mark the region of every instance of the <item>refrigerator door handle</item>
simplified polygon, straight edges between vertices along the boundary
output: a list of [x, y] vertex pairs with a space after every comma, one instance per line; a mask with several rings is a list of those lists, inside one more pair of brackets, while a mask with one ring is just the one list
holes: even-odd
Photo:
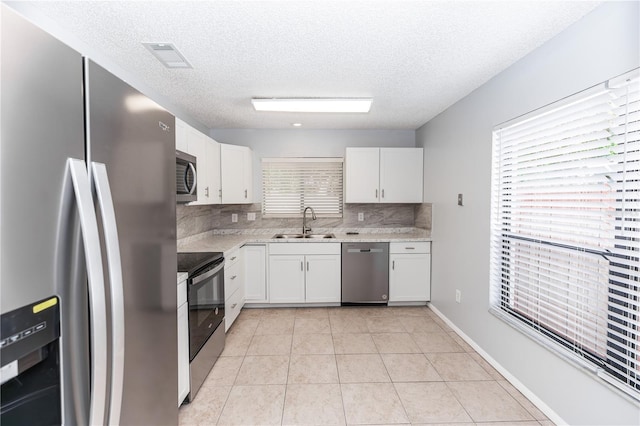
[[105, 348], [107, 348], [106, 307], [102, 261], [96, 214], [95, 213], [86, 163], [81, 160], [69, 158], [67, 162], [68, 171], [72, 181], [82, 234], [88, 282], [91, 326], [91, 393], [89, 417], [89, 423], [94, 425], [104, 424], [105, 407], [107, 396], [107, 354]]
[[122, 403], [124, 371], [125, 333], [124, 300], [122, 270], [116, 219], [113, 201], [107, 173], [106, 164], [92, 162], [92, 182], [94, 186], [102, 219], [108, 270], [110, 281], [109, 285], [111, 302], [111, 347], [112, 351], [111, 364], [111, 386], [110, 393], [111, 397], [107, 424], [119, 424]]

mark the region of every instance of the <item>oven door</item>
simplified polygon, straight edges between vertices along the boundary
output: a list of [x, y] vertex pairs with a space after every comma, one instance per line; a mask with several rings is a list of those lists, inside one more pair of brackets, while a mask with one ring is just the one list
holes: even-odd
[[221, 259], [214, 268], [199, 275], [189, 277], [188, 284], [188, 301], [189, 311], [188, 315], [189, 323], [189, 348], [190, 360], [191, 362], [216, 329], [224, 321], [224, 259]]

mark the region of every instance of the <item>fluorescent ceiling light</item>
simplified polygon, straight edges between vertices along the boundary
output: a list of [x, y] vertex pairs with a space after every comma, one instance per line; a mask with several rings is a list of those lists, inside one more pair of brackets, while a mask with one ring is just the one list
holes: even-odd
[[192, 68], [191, 64], [186, 59], [177, 49], [172, 43], [142, 43], [158, 60], [168, 68]]
[[365, 113], [369, 112], [372, 102], [372, 98], [253, 98], [252, 103], [256, 111], [283, 112], [312, 112], [335, 113]]

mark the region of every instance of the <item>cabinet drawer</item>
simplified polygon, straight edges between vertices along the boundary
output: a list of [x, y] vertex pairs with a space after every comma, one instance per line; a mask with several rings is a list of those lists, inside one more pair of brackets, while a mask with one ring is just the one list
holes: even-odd
[[231, 251], [227, 253], [225, 253], [225, 270], [229, 268], [238, 262], [240, 258], [240, 250], [239, 248]]
[[390, 253], [430, 253], [430, 242], [392, 242], [389, 247], [390, 249]]
[[243, 306], [242, 301], [243, 291], [236, 291], [229, 297], [227, 299], [225, 303], [225, 332], [229, 329], [239, 314]]
[[188, 282], [184, 281], [177, 286], [177, 306], [179, 307], [183, 304], [187, 302], [187, 283]]
[[237, 262], [225, 270], [224, 276], [225, 284], [225, 299], [227, 299], [238, 290], [242, 282], [241, 275], [241, 264]]
[[302, 255], [325, 254], [341, 254], [341, 243], [316, 243], [304, 242], [302, 243], [275, 243], [269, 244], [269, 255]]

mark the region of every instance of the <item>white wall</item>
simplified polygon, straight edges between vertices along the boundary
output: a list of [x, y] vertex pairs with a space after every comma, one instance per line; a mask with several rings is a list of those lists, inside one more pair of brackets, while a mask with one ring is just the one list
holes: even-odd
[[344, 157], [345, 147], [415, 147], [415, 132], [411, 130], [316, 130], [294, 129], [279, 130], [267, 129], [215, 129], [210, 132], [210, 136], [218, 142], [236, 145], [249, 146], [254, 152], [254, 169], [253, 173], [254, 189], [254, 202], [261, 202], [262, 187], [261, 178], [261, 158], [268, 157]]
[[[506, 70], [417, 130], [416, 144], [425, 148], [425, 202], [433, 202], [432, 304], [570, 425], [640, 424], [640, 410], [627, 397], [551, 353], [488, 313], [489, 303], [489, 242], [491, 146], [492, 128], [500, 123], [640, 66], [639, 2], [606, 2], [586, 17]], [[465, 206], [456, 206], [457, 193], [464, 193]], [[455, 304], [455, 288], [462, 291], [462, 303]]]
[[87, 44], [83, 41], [48, 17], [28, 2], [16, 1], [3, 2], [28, 20], [52, 35], [78, 52], [87, 57], [153, 100], [167, 110], [203, 133], [207, 133], [209, 129], [199, 122], [194, 119], [181, 108], [174, 104], [165, 97], [150, 87], [141, 79], [121, 67], [99, 50]]

